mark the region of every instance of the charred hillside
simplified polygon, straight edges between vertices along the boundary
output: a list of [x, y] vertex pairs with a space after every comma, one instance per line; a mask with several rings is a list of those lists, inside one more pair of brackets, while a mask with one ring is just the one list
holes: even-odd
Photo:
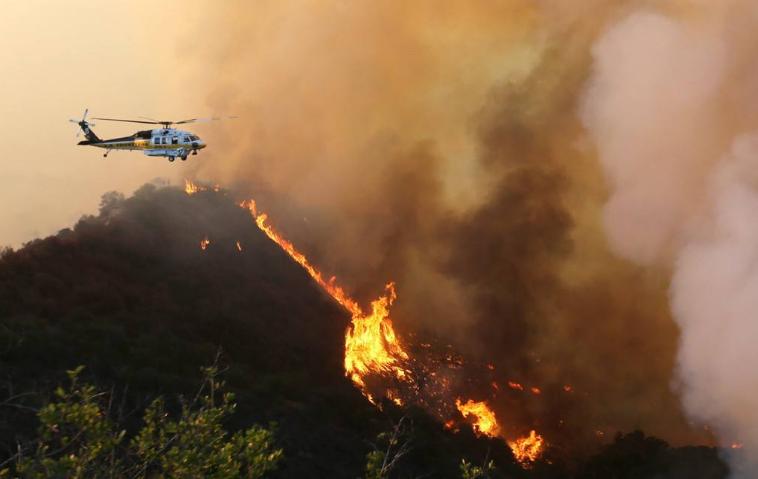
[[278, 477], [359, 477], [378, 433], [387, 430], [405, 413], [414, 424], [412, 451], [405, 459], [397, 477], [459, 477], [458, 466], [462, 457], [479, 464], [488, 456], [498, 467], [497, 477], [725, 477], [726, 471], [712, 448], [673, 449], [661, 441], [635, 434], [620, 437], [583, 466], [566, 466], [556, 456], [525, 471], [517, 465], [503, 440], [478, 438], [466, 426], [454, 434], [420, 410], [400, 410], [386, 403], [381, 411], [370, 404], [343, 374], [344, 333], [350, 318], [308, 275], [254, 225], [249, 214], [226, 192], [202, 191], [190, 196], [178, 189], [146, 185], [128, 199], [115, 192], [104, 195], [98, 215], [84, 217], [72, 228], [29, 243], [17, 251], [5, 250], [0, 258], [0, 456], [9, 457], [19, 444], [34, 436], [37, 423], [33, 412], [65, 378], [65, 370], [84, 364], [86, 379], [114, 392], [113, 413], [138, 426], [139, 410], [158, 395], [191, 395], [197, 389], [200, 367], [214, 361], [219, 351], [225, 377], [240, 406], [229, 429], [276, 421], [278, 444], [286, 452]]

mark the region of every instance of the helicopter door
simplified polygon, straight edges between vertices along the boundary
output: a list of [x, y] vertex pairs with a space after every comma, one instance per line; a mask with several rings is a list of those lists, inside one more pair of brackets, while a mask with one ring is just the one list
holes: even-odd
[[171, 140], [171, 143], [175, 145], [176, 144], [178, 144], [178, 138], [177, 136], [173, 136]]

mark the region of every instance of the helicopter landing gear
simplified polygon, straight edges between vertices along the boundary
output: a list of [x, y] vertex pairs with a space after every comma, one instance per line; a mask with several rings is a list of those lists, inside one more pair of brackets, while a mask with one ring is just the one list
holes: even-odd
[[176, 157], [170, 156], [168, 158], [169, 163], [170, 162], [174, 162], [175, 158]]
[[112, 150], [107, 150], [106, 153], [103, 154], [103, 157], [106, 158], [110, 152]]
[[182, 161], [186, 161], [187, 160], [187, 156], [185, 155], [180, 157]]
[[197, 154], [197, 149], [195, 149], [194, 151], [193, 149], [192, 155], [197, 155], [198, 153]]

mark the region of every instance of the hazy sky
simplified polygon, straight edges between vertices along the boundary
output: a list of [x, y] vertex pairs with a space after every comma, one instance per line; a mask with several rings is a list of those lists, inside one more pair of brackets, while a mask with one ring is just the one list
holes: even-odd
[[[193, 95], [193, 78], [182, 65], [191, 53], [193, 38], [184, 32], [196, 30], [200, 16], [197, 2], [177, 1], [152, 2], [143, 0], [96, 2], [81, 0], [10, 0], [3, 3], [3, 14], [0, 20], [0, 105], [1, 171], [4, 181], [0, 201], [0, 245], [16, 246], [33, 238], [50, 234], [75, 222], [82, 214], [95, 212], [102, 193], [113, 189], [129, 193], [142, 184], [157, 177], [178, 180], [189, 165], [180, 162], [170, 163], [164, 158], [149, 158], [138, 152], [112, 152], [105, 160], [100, 149], [78, 146], [75, 137], [77, 126], [68, 122], [68, 118], [80, 118], [85, 107], [89, 107], [91, 116], [183, 118], [208, 114], [201, 95]], [[120, 136], [133, 133], [140, 125], [103, 122], [92, 128], [101, 137]], [[202, 154], [189, 160], [201, 160]]]

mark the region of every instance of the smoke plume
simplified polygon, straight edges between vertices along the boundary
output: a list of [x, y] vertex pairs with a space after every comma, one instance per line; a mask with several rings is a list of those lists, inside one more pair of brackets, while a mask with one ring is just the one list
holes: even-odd
[[[466, 378], [488, 386], [480, 392], [510, 429], [538, 426], [552, 439], [573, 438], [572, 446], [623, 430], [642, 428], [676, 443], [709, 441], [709, 435], [689, 426], [669, 385], [675, 362], [677, 331], [669, 316], [665, 289], [670, 261], [677, 253], [689, 215], [702, 209], [703, 174], [718, 158], [740, 100], [730, 97], [728, 112], [722, 102], [725, 77], [747, 95], [745, 76], [729, 75], [723, 51], [737, 44], [746, 49], [750, 38], [735, 34], [734, 42], [725, 44], [712, 15], [695, 16], [696, 7], [680, 1], [665, 14], [634, 12], [640, 2], [599, 0], [568, 9], [566, 2], [512, 0], [483, 7], [464, 2], [369, 3], [287, 2], [226, 2], [207, 11], [202, 30], [209, 43], [195, 46], [199, 71], [206, 72], [206, 99], [211, 110], [241, 118], [201, 134], [212, 144], [195, 171], [199, 178], [229, 184], [252, 194], [282, 232], [326, 272], [335, 274], [362, 301], [376, 297], [387, 280], [396, 280], [399, 295], [393, 315], [404, 338], [412, 332], [454, 345], [469, 361], [493, 364], [492, 377]], [[512, 380], [544, 390], [541, 395], [491, 389], [491, 379], [502, 385]], [[601, 156], [599, 166], [585, 137], [585, 125]], [[614, 253], [656, 267], [644, 268], [615, 258]], [[603, 175], [608, 181], [612, 196], [604, 208]]]
[[711, 2], [685, 2], [670, 11], [640, 10], [631, 13], [608, 29], [593, 47], [593, 71], [581, 112], [598, 152], [611, 193], [603, 210], [604, 226], [612, 249], [624, 258], [643, 264], [657, 264], [674, 269], [670, 289], [671, 310], [680, 329], [676, 387], [680, 390], [686, 412], [694, 419], [711, 427], [729, 454], [734, 477], [754, 477], [758, 471], [758, 419], [754, 405], [758, 386], [749, 367], [755, 363], [756, 266], [758, 230], [756, 226], [758, 145], [752, 133], [756, 128], [755, 88], [758, 72], [753, 60], [758, 50], [758, 36], [754, 35], [758, 11], [754, 3], [741, 1]]

